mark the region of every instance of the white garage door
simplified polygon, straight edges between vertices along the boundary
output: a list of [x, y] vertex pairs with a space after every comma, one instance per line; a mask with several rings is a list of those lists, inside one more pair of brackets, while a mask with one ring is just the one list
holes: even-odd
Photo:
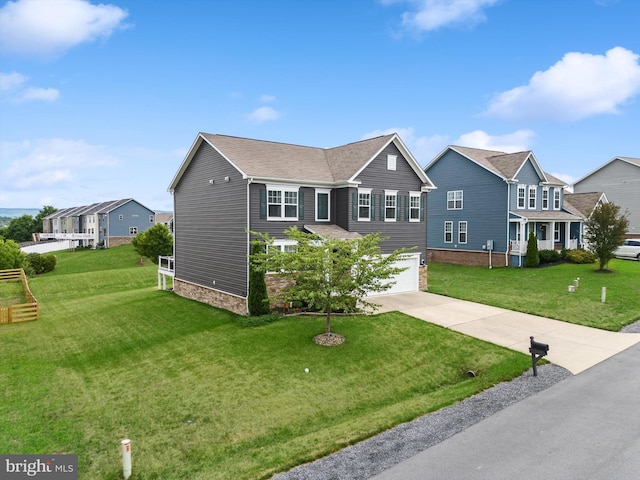
[[419, 290], [419, 258], [420, 258], [419, 254], [415, 254], [411, 255], [407, 255], [404, 259], [397, 261], [397, 266], [407, 269], [394, 277], [396, 283], [389, 289], [382, 292], [374, 292], [370, 294], [371, 296], [389, 294], [409, 292], [414, 292]]

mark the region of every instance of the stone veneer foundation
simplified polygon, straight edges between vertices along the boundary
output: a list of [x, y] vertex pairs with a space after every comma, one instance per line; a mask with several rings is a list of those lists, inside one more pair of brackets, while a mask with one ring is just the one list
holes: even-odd
[[241, 315], [247, 315], [248, 313], [246, 298], [233, 295], [220, 291], [180, 280], [174, 278], [174, 292], [183, 297], [199, 301], [210, 305], [216, 307], [228, 310]]
[[[429, 263], [448, 263], [475, 266], [484, 266], [489, 267], [489, 252], [485, 251], [475, 251], [427, 249], [427, 258]], [[492, 267], [505, 267], [505, 253], [493, 251], [491, 262]]]

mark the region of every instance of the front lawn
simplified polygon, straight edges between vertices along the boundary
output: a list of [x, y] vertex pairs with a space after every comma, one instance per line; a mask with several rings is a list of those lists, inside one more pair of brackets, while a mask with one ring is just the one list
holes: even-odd
[[[134, 479], [262, 479], [319, 457], [521, 374], [531, 365], [529, 357], [396, 313], [371, 316], [334, 317], [333, 330], [346, 336], [346, 342], [337, 348], [314, 345], [313, 336], [324, 331], [323, 317], [291, 317], [253, 328], [234, 314], [157, 290], [155, 265], [138, 266], [134, 250], [127, 246], [107, 250], [59, 252], [56, 271], [30, 279], [30, 287], [42, 306], [40, 321], [0, 326], [0, 452], [28, 454], [62, 452], [79, 454], [80, 479], [121, 479], [119, 443], [124, 437], [132, 440]], [[475, 370], [479, 377], [467, 378], [466, 371]]]
[[[519, 268], [497, 268], [475, 267], [438, 263], [430, 263], [428, 283], [430, 292], [574, 323], [618, 332], [622, 327], [640, 319], [640, 262], [615, 259], [609, 263], [609, 273], [598, 272], [596, 264], [579, 265], [567, 263], [531, 269]], [[578, 287], [574, 293], [569, 293], [568, 288], [576, 278], [580, 278]], [[606, 303], [601, 302], [602, 287], [606, 287]]]

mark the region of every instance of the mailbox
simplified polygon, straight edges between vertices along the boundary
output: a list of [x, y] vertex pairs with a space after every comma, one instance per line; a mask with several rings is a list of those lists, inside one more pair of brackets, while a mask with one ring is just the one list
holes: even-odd
[[539, 342], [535, 342], [533, 335], [530, 338], [530, 346], [529, 351], [531, 354], [532, 363], [533, 371], [534, 376], [537, 376], [537, 363], [540, 359], [548, 354], [549, 349], [549, 345]]
[[531, 339], [531, 345], [529, 350], [531, 354], [547, 355], [549, 350], [549, 348], [548, 344], [546, 344], [534, 341], [532, 336]]

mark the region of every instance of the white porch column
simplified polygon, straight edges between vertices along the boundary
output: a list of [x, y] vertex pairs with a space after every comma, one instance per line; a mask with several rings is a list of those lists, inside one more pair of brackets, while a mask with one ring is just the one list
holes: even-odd
[[555, 221], [551, 221], [551, 234], [553, 249], [555, 249]]
[[570, 247], [570, 223], [571, 222], [567, 221], [565, 223], [565, 236], [564, 247], [565, 249], [569, 249]]
[[527, 225], [525, 221], [521, 221], [520, 224], [520, 232], [519, 253], [521, 254], [525, 252], [526, 252], [526, 244], [527, 246], [528, 237], [526, 229], [526, 225]]

